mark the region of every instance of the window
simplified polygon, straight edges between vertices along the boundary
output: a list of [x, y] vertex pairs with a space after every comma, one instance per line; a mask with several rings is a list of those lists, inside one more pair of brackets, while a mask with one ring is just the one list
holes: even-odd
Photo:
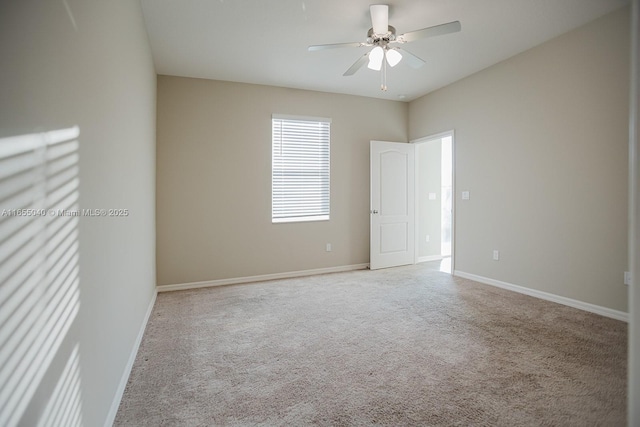
[[272, 223], [329, 220], [330, 204], [330, 119], [272, 115]]

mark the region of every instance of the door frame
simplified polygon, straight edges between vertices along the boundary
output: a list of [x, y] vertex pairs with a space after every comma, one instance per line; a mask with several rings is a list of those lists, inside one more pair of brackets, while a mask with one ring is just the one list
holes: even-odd
[[[455, 251], [456, 247], [455, 243], [456, 231], [456, 156], [455, 130], [450, 130], [418, 138], [410, 141], [411, 144], [417, 145], [435, 140], [441, 139], [450, 136], [452, 139], [452, 190], [451, 246], [451, 276], [455, 270]], [[415, 235], [414, 264], [418, 264], [419, 254], [419, 229], [417, 225], [418, 222], [419, 206], [418, 200], [420, 188], [419, 175], [419, 156], [415, 155], [415, 183], [414, 187], [415, 193], [414, 197], [415, 203], [415, 212], [414, 219], [415, 223], [414, 230]]]

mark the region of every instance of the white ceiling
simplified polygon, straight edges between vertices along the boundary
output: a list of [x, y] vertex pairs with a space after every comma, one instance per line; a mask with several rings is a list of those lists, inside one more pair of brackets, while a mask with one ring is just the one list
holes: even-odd
[[389, 71], [387, 80], [388, 92], [380, 91], [380, 73], [363, 67], [355, 75], [348, 77], [341, 76], [370, 47], [348, 48], [308, 52], [307, 45], [364, 41], [371, 24], [368, 6], [376, 0], [141, 0], [157, 74], [251, 83], [366, 96], [386, 99], [410, 101], [591, 21], [630, 2], [626, 0], [389, 0], [389, 24], [394, 26], [399, 34], [456, 20], [461, 22], [462, 32], [415, 41], [401, 46], [428, 62], [416, 71], [403, 62]]

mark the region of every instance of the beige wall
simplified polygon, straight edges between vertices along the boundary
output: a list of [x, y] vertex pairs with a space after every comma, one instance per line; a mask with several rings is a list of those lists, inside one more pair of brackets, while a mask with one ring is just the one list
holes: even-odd
[[[441, 139], [416, 144], [416, 154], [418, 158], [418, 190], [417, 194], [418, 212], [417, 220], [419, 257], [435, 256], [441, 254], [441, 198], [442, 194], [441, 183], [441, 164], [442, 146]], [[436, 193], [436, 200], [429, 200], [429, 193]], [[429, 243], [425, 240], [429, 234]]]
[[[0, 137], [9, 137], [76, 126], [80, 128], [79, 145], [79, 208], [121, 208], [130, 210], [127, 218], [79, 217], [79, 311], [28, 405], [19, 425], [36, 425], [48, 402], [76, 345], [79, 351], [80, 407], [83, 426], [101, 426], [113, 416], [112, 403], [117, 400], [118, 390], [147, 310], [155, 292], [155, 219], [155, 74], [139, 2], [128, 0], [100, 1], [68, 1], [23, 0], [0, 2], [0, 53], [3, 60], [0, 70]], [[0, 252], [0, 266], [11, 255]], [[35, 317], [38, 308], [27, 315]]]
[[631, 65], [630, 118], [629, 153], [630, 163], [629, 186], [630, 213], [629, 248], [629, 261], [632, 278], [632, 284], [629, 291], [629, 335], [628, 394], [627, 398], [628, 416], [628, 426], [640, 425], [640, 406], [636, 404], [640, 399], [640, 239], [640, 198], [638, 193], [640, 189], [640, 50], [640, 0], [633, 0], [631, 7]]
[[[408, 104], [353, 96], [253, 85], [176, 77], [158, 76], [157, 151], [157, 267], [158, 285], [176, 284], [367, 263], [369, 258], [369, 140], [407, 141]], [[273, 113], [331, 118], [331, 220], [323, 222], [271, 224], [271, 117]], [[326, 243], [332, 243], [333, 252], [325, 252]]]
[[[455, 129], [456, 211], [456, 270], [559, 295], [623, 311], [627, 311], [627, 289], [623, 283], [627, 252], [627, 152], [629, 69], [629, 8], [624, 8], [594, 22], [412, 102], [410, 106], [410, 139]], [[500, 249], [501, 261], [492, 261], [492, 249]], [[470, 201], [462, 201], [459, 194], [464, 190], [470, 191]]]
[[640, 177], [640, 55], [640, 0], [632, 0], [631, 5], [631, 77], [629, 128], [629, 261], [632, 281], [629, 291], [629, 384], [627, 394], [627, 406], [629, 410], [627, 416], [627, 425], [632, 426], [640, 425], [640, 407], [637, 403], [640, 399], [640, 237]]

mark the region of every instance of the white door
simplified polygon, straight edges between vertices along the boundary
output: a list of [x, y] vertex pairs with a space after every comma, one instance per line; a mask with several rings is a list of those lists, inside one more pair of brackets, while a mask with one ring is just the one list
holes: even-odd
[[376, 269], [410, 264], [414, 264], [415, 214], [414, 202], [415, 168], [414, 158], [415, 156], [414, 145], [405, 143], [371, 141], [370, 152], [371, 193], [370, 216], [370, 269]]

